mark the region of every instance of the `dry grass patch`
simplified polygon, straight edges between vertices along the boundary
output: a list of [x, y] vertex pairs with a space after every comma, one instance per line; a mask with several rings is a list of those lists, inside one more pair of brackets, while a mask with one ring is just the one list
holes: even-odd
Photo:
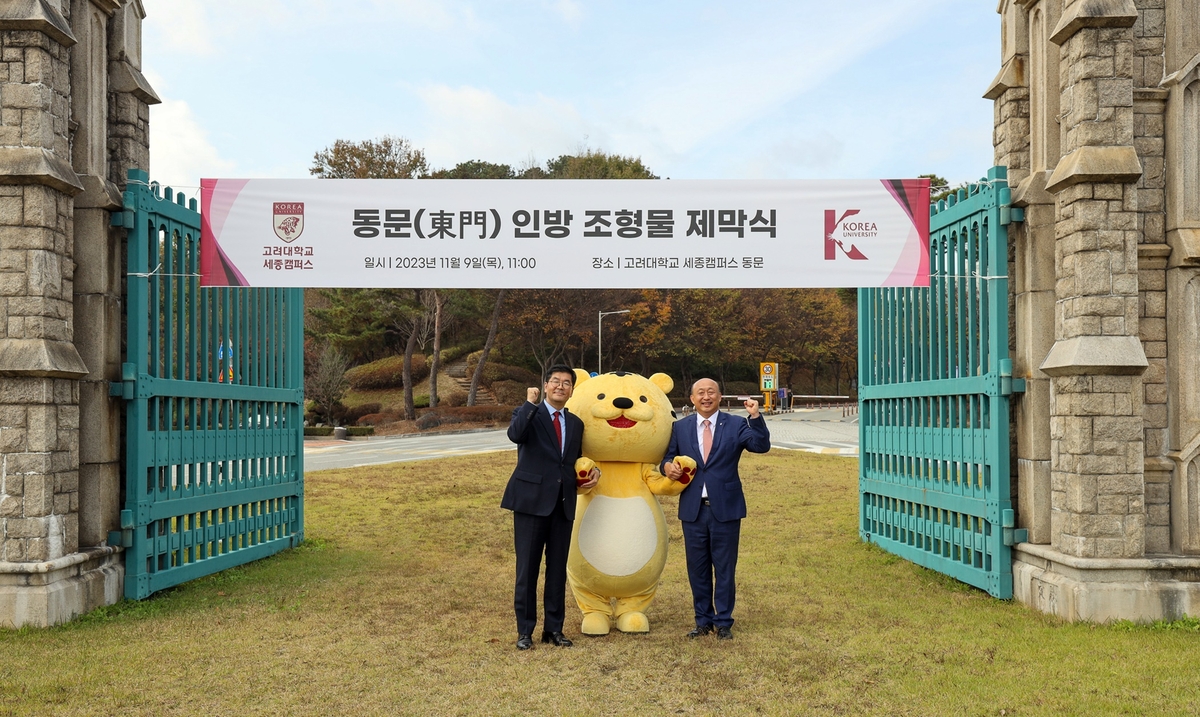
[[[519, 714], [866, 714], [899, 715], [1190, 714], [1200, 711], [1196, 632], [1129, 626], [1067, 625], [991, 597], [857, 541], [856, 463], [849, 460], [780, 451], [743, 461], [751, 516], [744, 522], [734, 642], [684, 639], [692, 619], [674, 500], [663, 501], [670, 522], [671, 554], [647, 635], [576, 639], [576, 647], [518, 653], [513, 647], [511, 518], [496, 506], [514, 457], [500, 454], [309, 474], [307, 481], [307, 543], [300, 549], [191, 583], [139, 603], [122, 603], [56, 629], [0, 632], [0, 713], [27, 714]], [[579, 613], [568, 604], [567, 635], [578, 636]]]

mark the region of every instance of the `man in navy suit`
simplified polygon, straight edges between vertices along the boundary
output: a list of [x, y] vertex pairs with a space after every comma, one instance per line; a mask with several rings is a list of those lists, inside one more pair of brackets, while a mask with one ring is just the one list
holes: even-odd
[[721, 396], [719, 385], [713, 379], [700, 379], [693, 385], [690, 398], [697, 412], [675, 422], [663, 466], [663, 474], [675, 481], [684, 476], [681, 467], [673, 462], [676, 456], [686, 455], [695, 460], [697, 467], [695, 475], [679, 497], [679, 517], [682, 523], [689, 580], [693, 596], [696, 627], [688, 635], [691, 639], [716, 631], [719, 639], [732, 639], [733, 612], [735, 600], [735, 574], [740, 533], [740, 521], [747, 513], [738, 468], [742, 452], [766, 453], [770, 447], [770, 437], [764, 418], [760, 415], [758, 402], [752, 399], [744, 402], [749, 419], [719, 411]]
[[[576, 505], [577, 486], [574, 464], [581, 454], [582, 420], [566, 411], [565, 406], [573, 391], [574, 373], [567, 365], [554, 365], [546, 372], [544, 388], [545, 401], [539, 404], [539, 390], [531, 386], [527, 391], [527, 401], [514, 410], [507, 435], [517, 446], [517, 464], [503, 495], [501, 507], [513, 511], [516, 560], [516, 578], [514, 601], [518, 633], [517, 648], [524, 651], [533, 647], [532, 635], [537, 622], [537, 585], [543, 553], [546, 561], [542, 642], [569, 648], [573, 643], [562, 634], [565, 614], [566, 567]], [[578, 485], [578, 490], [590, 490], [597, 482], [599, 470], [594, 468], [586, 482]]]

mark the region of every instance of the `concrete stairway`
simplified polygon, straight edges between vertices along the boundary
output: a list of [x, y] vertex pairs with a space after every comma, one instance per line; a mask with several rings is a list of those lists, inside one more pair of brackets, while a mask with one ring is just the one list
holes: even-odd
[[[450, 363], [445, 366], [444, 371], [463, 391], [469, 393], [471, 378], [466, 372], [467, 363], [465, 358]], [[479, 385], [476, 394], [476, 405], [498, 405], [498, 401], [489, 389]]]

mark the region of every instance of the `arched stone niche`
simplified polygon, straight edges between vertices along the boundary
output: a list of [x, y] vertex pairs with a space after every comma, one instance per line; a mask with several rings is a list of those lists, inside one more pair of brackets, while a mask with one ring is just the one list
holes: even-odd
[[1168, 308], [1168, 353], [1175, 360], [1169, 361], [1171, 404], [1171, 434], [1172, 450], [1169, 455], [1176, 465], [1172, 487], [1172, 548], [1181, 553], [1200, 553], [1200, 454], [1200, 361], [1196, 360], [1200, 353], [1200, 269], [1179, 267], [1169, 272], [1168, 290], [1170, 298]]
[[[1162, 84], [1169, 90], [1166, 131], [1165, 162], [1174, 171], [1168, 172], [1166, 225], [1168, 243], [1172, 246], [1171, 266], [1200, 266], [1200, 54], [1196, 54], [1184, 68], [1168, 76]], [[1197, 8], [1200, 13], [1200, 3], [1193, 3]]]

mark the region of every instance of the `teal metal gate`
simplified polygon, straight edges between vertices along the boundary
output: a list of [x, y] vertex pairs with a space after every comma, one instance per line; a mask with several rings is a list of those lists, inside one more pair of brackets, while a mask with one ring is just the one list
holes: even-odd
[[984, 180], [931, 207], [930, 230], [931, 285], [929, 289], [905, 288], [859, 290], [860, 537], [907, 559], [1007, 599], [1012, 597], [1011, 545], [1024, 538], [1015, 529], [1010, 497], [1009, 394], [1023, 389], [1023, 380], [1012, 380], [1008, 328], [1007, 225], [1022, 210], [1010, 209], [1005, 167], [993, 167]]
[[130, 169], [123, 212], [114, 214], [113, 223], [128, 228], [127, 343], [121, 381], [111, 392], [126, 399], [124, 506], [120, 532], [109, 536], [126, 547], [125, 597], [139, 600], [161, 589], [263, 557], [298, 544], [303, 538], [303, 301], [301, 289], [199, 288], [200, 217], [195, 203], [149, 184], [146, 172]]

